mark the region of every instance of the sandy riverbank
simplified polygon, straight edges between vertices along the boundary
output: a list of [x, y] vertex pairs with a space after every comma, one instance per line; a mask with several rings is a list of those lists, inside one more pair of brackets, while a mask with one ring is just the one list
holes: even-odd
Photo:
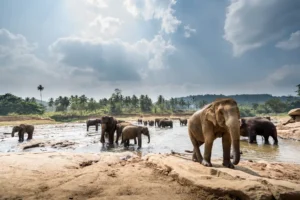
[[300, 165], [276, 163], [254, 162], [243, 161], [233, 170], [221, 167], [220, 160], [213, 161], [214, 168], [207, 168], [197, 163], [191, 161], [189, 157], [184, 158], [171, 155], [149, 154], [141, 158], [130, 152], [122, 153], [83, 154], [67, 153], [10, 153], [0, 154], [1, 171], [0, 178], [0, 199], [116, 199], [179, 199], [232, 199], [236, 198], [245, 199], [300, 199]]

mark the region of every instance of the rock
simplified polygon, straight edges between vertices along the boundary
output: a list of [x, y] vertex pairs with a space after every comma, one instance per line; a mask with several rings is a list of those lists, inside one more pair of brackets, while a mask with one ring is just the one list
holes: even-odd
[[291, 110], [288, 112], [288, 115], [293, 116], [300, 116], [300, 108], [296, 108]]
[[[208, 190], [213, 193], [217, 193], [228, 194], [234, 198], [239, 199], [279, 199], [284, 196], [292, 198], [300, 198], [300, 185], [287, 180], [276, 180], [269, 178], [262, 177], [252, 170], [239, 165], [235, 166], [235, 170], [224, 168], [221, 162], [215, 163], [213, 161], [213, 168], [205, 167], [197, 163], [180, 158], [176, 156], [154, 155], [146, 156], [144, 157], [148, 157], [148, 162], [153, 164], [146, 165], [150, 167], [156, 165], [155, 169], [157, 170], [166, 166], [170, 167], [173, 170], [169, 174], [181, 184], [186, 185], [191, 185]], [[265, 162], [258, 166], [263, 170], [262, 174], [272, 169], [265, 170], [268, 165]], [[300, 166], [298, 166], [299, 170]]]

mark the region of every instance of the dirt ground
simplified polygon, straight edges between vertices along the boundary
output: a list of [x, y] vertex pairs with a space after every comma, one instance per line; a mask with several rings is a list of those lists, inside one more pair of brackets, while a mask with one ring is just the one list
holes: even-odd
[[173, 155], [150, 154], [141, 158], [130, 152], [121, 153], [84, 154], [66, 153], [38, 153], [0, 154], [1, 171], [0, 178], [0, 199], [133, 199], [149, 200], [154, 199], [176, 199], [180, 200], [203, 199], [293, 199], [300, 198], [299, 174], [300, 166], [296, 165], [256, 163], [243, 162], [233, 170], [222, 167], [219, 161], [213, 161], [214, 168], [208, 168], [184, 158]]

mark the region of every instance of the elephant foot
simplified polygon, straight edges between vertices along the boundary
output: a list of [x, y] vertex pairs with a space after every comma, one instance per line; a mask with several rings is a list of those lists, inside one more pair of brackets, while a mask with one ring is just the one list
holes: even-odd
[[231, 169], [234, 169], [234, 165], [230, 162], [232, 161], [226, 161], [224, 160], [222, 164], [224, 166]]
[[212, 164], [209, 162], [205, 160], [202, 160], [201, 164], [207, 167], [212, 167]]

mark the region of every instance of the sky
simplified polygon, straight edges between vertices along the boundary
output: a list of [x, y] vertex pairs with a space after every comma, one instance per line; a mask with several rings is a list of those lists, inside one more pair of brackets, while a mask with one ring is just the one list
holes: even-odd
[[0, 94], [9, 93], [23, 97], [39, 97], [38, 84], [44, 85], [43, 97], [46, 101], [51, 97], [78, 95], [84, 94], [89, 97], [98, 98], [108, 98], [116, 88], [121, 88], [123, 95], [134, 95], [147, 94], [155, 100], [160, 93], [166, 98], [202, 94], [254, 94], [295, 95], [296, 85], [300, 84], [300, 1], [291, 0], [143, 0], [36, 0], [0, 0]]

